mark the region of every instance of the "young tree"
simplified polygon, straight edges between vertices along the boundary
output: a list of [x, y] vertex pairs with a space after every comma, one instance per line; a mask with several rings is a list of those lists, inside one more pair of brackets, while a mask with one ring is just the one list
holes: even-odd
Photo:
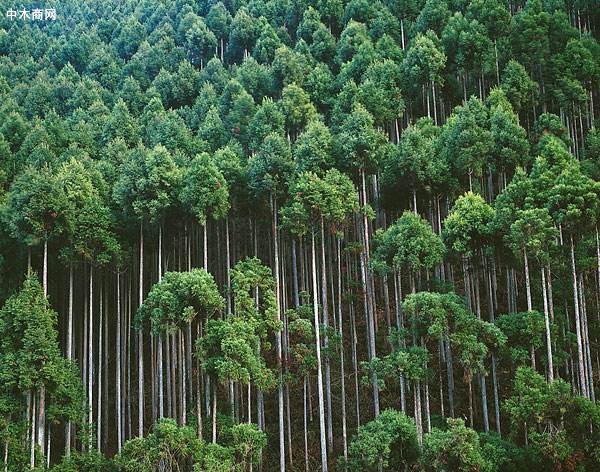
[[[78, 422], [83, 417], [84, 403], [83, 390], [75, 364], [61, 356], [58, 343], [57, 314], [50, 306], [36, 275], [32, 273], [25, 280], [20, 291], [10, 297], [0, 311], [0, 376], [2, 380], [0, 390], [0, 402], [5, 423], [18, 422], [24, 417], [25, 430], [21, 430], [20, 446], [29, 449], [29, 467], [33, 469], [36, 465], [44, 467], [45, 463], [38, 455], [45, 456], [45, 439], [48, 425], [66, 420]], [[4, 469], [25, 467], [25, 464], [18, 464], [19, 452], [4, 448]]]
[[425, 437], [421, 463], [425, 471], [438, 471], [453, 470], [461, 472], [466, 472], [476, 470], [490, 470], [492, 465], [483, 453], [477, 433], [473, 430], [465, 426], [462, 419], [447, 419], [448, 430], [435, 429]]
[[414, 422], [403, 413], [391, 409], [383, 410], [376, 419], [359, 427], [357, 434], [350, 444], [348, 462], [343, 464], [348, 470], [355, 471], [399, 470], [404, 467], [404, 471], [415, 464], [420, 452]]

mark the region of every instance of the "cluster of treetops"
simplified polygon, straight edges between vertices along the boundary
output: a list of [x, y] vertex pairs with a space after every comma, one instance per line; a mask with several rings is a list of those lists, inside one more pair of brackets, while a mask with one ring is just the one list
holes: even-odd
[[57, 22], [30, 22], [0, 18], [0, 457], [2, 470], [111, 471], [349, 470], [354, 471], [600, 471], [600, 408], [596, 405], [600, 368], [600, 137], [597, 104], [600, 100], [600, 11], [596, 0], [86, 0], [46, 1], [57, 10]]

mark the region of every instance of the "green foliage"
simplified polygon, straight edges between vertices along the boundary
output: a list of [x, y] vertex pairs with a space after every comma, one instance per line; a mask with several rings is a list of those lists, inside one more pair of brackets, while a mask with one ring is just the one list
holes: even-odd
[[368, 374], [375, 373], [377, 377], [378, 384], [381, 389], [385, 389], [390, 385], [397, 385], [400, 380], [401, 376], [412, 382], [420, 381], [425, 379], [427, 375], [427, 363], [429, 359], [429, 353], [426, 348], [413, 346], [405, 347], [400, 341], [400, 333], [396, 332], [390, 336], [390, 340], [394, 342], [394, 347], [391, 353], [382, 358], [375, 357], [369, 362], [365, 362], [362, 364], [365, 375], [362, 380], [364, 384], [369, 384], [371, 380]]
[[383, 410], [377, 418], [359, 427], [356, 435], [349, 445], [348, 452], [348, 463], [343, 465], [352, 471], [375, 471], [379, 470], [394, 471], [414, 465], [419, 455], [416, 427], [413, 420], [402, 413], [391, 409]]
[[512, 436], [520, 442], [528, 438], [531, 452], [542, 468], [580, 467], [584, 470], [592, 470], [599, 465], [597, 427], [600, 416], [600, 411], [596, 405], [584, 398], [572, 395], [570, 386], [562, 380], [557, 380], [551, 384], [547, 383], [542, 376], [529, 367], [520, 367], [517, 371], [514, 382], [514, 393], [503, 405], [509, 415]]
[[462, 419], [447, 419], [448, 429], [444, 430], [434, 428], [431, 433], [425, 435], [421, 463], [425, 471], [451, 471], [465, 472], [476, 471], [492, 471], [492, 464], [485, 456], [477, 433], [472, 429], [465, 426]]
[[412, 195], [407, 195], [407, 184], [413, 192], [424, 193], [430, 195], [442, 189], [448, 172], [447, 162], [440, 160], [435, 148], [440, 129], [434, 125], [432, 120], [428, 118], [421, 118], [415, 124], [410, 126], [403, 131], [400, 139], [398, 151], [390, 153], [383, 163], [382, 185], [386, 200], [395, 200], [400, 195], [412, 199]]
[[336, 227], [342, 225], [358, 208], [358, 195], [352, 181], [346, 176], [335, 169], [329, 169], [320, 178], [316, 173], [307, 172], [301, 173], [292, 183], [290, 190], [293, 197], [286, 207], [281, 208], [282, 225], [295, 234], [304, 235], [321, 220], [328, 223], [335, 232]]
[[[223, 383], [231, 380], [245, 384], [253, 383], [263, 390], [269, 390], [275, 386], [275, 375], [267, 366], [261, 351], [270, 348], [268, 337], [270, 333], [281, 329], [275, 297], [274, 284], [270, 269], [262, 265], [257, 258], [239, 261], [232, 270], [232, 284], [234, 295], [234, 315], [224, 319], [208, 320], [204, 336], [197, 341], [197, 356], [202, 362], [205, 369]], [[258, 301], [253, 298], [254, 292], [258, 291]]]
[[181, 180], [181, 172], [168, 150], [162, 146], [158, 146], [148, 151], [144, 146], [139, 146], [127, 154], [121, 166], [119, 179], [116, 183], [114, 189], [114, 197], [117, 204], [130, 216], [138, 219], [155, 221], [162, 220], [166, 215], [169, 209], [175, 207]]
[[383, 134], [374, 128], [374, 117], [360, 104], [355, 104], [350, 113], [342, 121], [338, 132], [336, 145], [343, 167], [355, 170], [361, 169], [368, 172], [377, 167], [380, 158], [379, 151], [381, 146], [385, 141]]
[[253, 318], [247, 319], [236, 317], [230, 317], [224, 320], [208, 320], [204, 336], [198, 340], [197, 357], [202, 360], [203, 365], [207, 372], [224, 384], [231, 380], [247, 385], [251, 382], [263, 390], [270, 390], [275, 385], [275, 376], [267, 367], [264, 360], [260, 354], [261, 340], [257, 333], [259, 320]]
[[453, 328], [456, 321], [467, 315], [464, 303], [457, 295], [450, 293], [446, 294], [442, 294], [434, 292], [418, 292], [407, 296], [402, 304], [402, 308], [405, 313], [413, 323], [414, 328], [418, 334], [437, 339], [447, 339], [451, 328]]
[[286, 312], [286, 317], [288, 320], [288, 329], [290, 340], [290, 357], [293, 363], [290, 367], [296, 371], [300, 377], [304, 377], [315, 369], [317, 360], [314, 344], [315, 334], [312, 320], [313, 318], [312, 306], [308, 304], [302, 304], [297, 309]]
[[504, 334], [508, 341], [504, 349], [512, 361], [519, 365], [527, 364], [531, 360], [529, 351], [531, 348], [536, 349], [542, 347], [545, 342], [545, 332], [544, 315], [536, 311], [527, 311], [529, 312], [510, 313], [502, 315], [496, 319], [495, 324]]
[[197, 437], [193, 427], [179, 427], [173, 419], [162, 419], [154, 428], [152, 432], [145, 437], [139, 437], [126, 442], [121, 453], [115, 457], [115, 461], [121, 471], [128, 472], [152, 472], [160, 467], [169, 470], [191, 470], [196, 457], [203, 455], [206, 445]]
[[448, 248], [459, 254], [471, 257], [484, 246], [489, 243], [491, 235], [491, 223], [494, 217], [494, 209], [484, 201], [480, 195], [468, 192], [456, 200], [451, 210], [444, 223], [444, 239]]
[[99, 452], [97, 451], [84, 452], [86, 453], [75, 452], [69, 457], [64, 457], [61, 462], [50, 469], [53, 472], [116, 472], [119, 470], [114, 462], [108, 459]]
[[161, 281], [153, 286], [140, 308], [138, 314], [138, 323], [142, 323], [146, 320], [150, 321], [152, 329], [155, 333], [164, 331], [171, 332], [186, 325], [199, 317], [204, 320], [212, 318], [224, 308], [224, 301], [219, 292], [218, 287], [212, 275], [208, 273], [203, 269], [193, 269], [188, 272], [166, 272]]
[[414, 274], [422, 268], [431, 268], [442, 260], [445, 249], [441, 239], [433, 231], [428, 222], [418, 215], [407, 211], [385, 231], [380, 230], [375, 234], [373, 258], [372, 264], [375, 270], [386, 271], [392, 268], [405, 270]]
[[205, 225], [209, 215], [212, 219], [217, 220], [225, 217], [229, 208], [229, 192], [228, 185], [214, 159], [207, 153], [201, 153], [193, 158], [183, 170], [183, 182], [180, 195], [181, 205], [198, 220], [200, 224]]
[[442, 129], [439, 143], [440, 151], [457, 177], [462, 178], [466, 176], [469, 184], [469, 189], [472, 190], [473, 180], [482, 176], [484, 167], [491, 150], [493, 141], [489, 127], [489, 120], [488, 111], [479, 99], [472, 97], [463, 106], [456, 106]]
[[[11, 427], [2, 434], [8, 433], [17, 451], [21, 446], [27, 435], [27, 429], [18, 429], [19, 419], [27, 414], [26, 393], [44, 391], [48, 420], [57, 423], [68, 419], [77, 422], [82, 418], [84, 410], [84, 399], [80, 374], [76, 365], [61, 356], [58, 342], [57, 313], [51, 309], [36, 276], [32, 274], [26, 278], [20, 291], [10, 297], [0, 311], [0, 420], [5, 427]], [[18, 453], [11, 456], [11, 462], [16, 468], [19, 458]]]
[[35, 246], [43, 241], [59, 235], [68, 230], [70, 224], [67, 211], [69, 204], [68, 198], [59, 179], [59, 175], [49, 166], [45, 165], [39, 169], [29, 168], [19, 175], [12, 184], [9, 193], [2, 210], [3, 219], [11, 236], [23, 242], [28, 246]]
[[285, 186], [293, 171], [293, 164], [289, 142], [281, 135], [274, 133], [270, 133], [265, 138], [257, 154], [249, 159], [248, 166], [248, 173], [250, 190], [255, 197], [259, 198], [263, 198], [271, 196], [278, 197], [282, 196], [284, 192]]

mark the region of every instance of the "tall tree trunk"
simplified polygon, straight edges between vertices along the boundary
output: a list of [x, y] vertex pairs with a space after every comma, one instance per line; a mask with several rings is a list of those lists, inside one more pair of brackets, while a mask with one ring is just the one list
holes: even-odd
[[574, 310], [576, 333], [577, 343], [578, 363], [579, 379], [581, 391], [581, 395], [589, 399], [587, 388], [585, 364], [583, 352], [583, 347], [581, 323], [577, 281], [576, 265], [575, 261], [574, 244], [573, 237], [571, 234], [570, 241], [571, 271], [573, 280]]
[[543, 298], [544, 314], [546, 337], [547, 357], [548, 367], [547, 365], [548, 375], [548, 382], [552, 383], [554, 380], [553, 361], [552, 352], [551, 335], [550, 326], [548, 305], [547, 292], [545, 271], [544, 267], [541, 267], [541, 274], [542, 290]]
[[[140, 327], [137, 334], [138, 366], [138, 436], [142, 437], [144, 433], [144, 362], [143, 329]], [[143, 301], [143, 278], [144, 272], [143, 249], [144, 245], [143, 224], [144, 223], [140, 222], [139, 249], [139, 280], [138, 284], [139, 291], [138, 304], [138, 308], [140, 307]]]
[[[163, 336], [160, 330], [157, 337], [157, 356], [158, 378], [158, 396], [159, 418], [164, 418], [164, 381], [163, 358]], [[160, 283], [162, 279], [162, 224], [159, 224], [158, 241], [158, 259], [157, 263], [158, 275], [158, 282]]]
[[115, 400], [117, 428], [117, 453], [121, 452], [123, 438], [122, 407], [121, 378], [122, 363], [121, 354], [121, 336], [122, 332], [121, 321], [121, 302], [120, 279], [120, 273], [117, 267], [116, 282], [116, 299], [117, 303], [116, 312], [117, 317], [116, 330], [116, 355], [115, 378]]
[[314, 228], [311, 234], [311, 249], [312, 271], [312, 286], [313, 292], [312, 296], [315, 331], [315, 337], [317, 364], [317, 377], [318, 397], [319, 419], [320, 435], [321, 457], [322, 472], [327, 472], [328, 468], [327, 456], [327, 448], [325, 422], [324, 399], [322, 371], [321, 356], [320, 326], [319, 317], [318, 294], [316, 256]]
[[[324, 336], [324, 346], [327, 353], [329, 346], [329, 338], [328, 334], [329, 326], [329, 311], [327, 293], [326, 259], [325, 256], [325, 241], [324, 220], [322, 215], [320, 219], [321, 253], [321, 302], [323, 314]], [[325, 366], [325, 379], [326, 401], [327, 423], [327, 433], [328, 445], [329, 451], [333, 449], [332, 407], [331, 392], [331, 369], [329, 356], [327, 355], [324, 360]]]
[[[366, 314], [368, 329], [370, 360], [376, 356], [375, 336], [376, 337], [374, 320], [375, 314], [372, 309], [372, 303], [374, 295], [371, 291], [371, 286], [370, 275], [368, 271], [369, 263], [369, 236], [368, 221], [366, 212], [362, 212], [363, 249], [361, 253], [361, 273], [365, 300]], [[372, 372], [371, 377], [373, 393], [373, 404], [375, 417], [379, 416], [379, 388], [376, 373]], [[365, 170], [360, 168], [361, 186], [361, 205], [365, 208], [367, 203], [366, 182]]]
[[[93, 423], [93, 390], [94, 368], [93, 341], [94, 324], [93, 295], [93, 267], [90, 263], [89, 271], [88, 318], [88, 337], [87, 341], [88, 345], [87, 349], [88, 357], [88, 366], [87, 373], [88, 377], [87, 382], [87, 388], [88, 414], [87, 423], [90, 428]], [[90, 430], [88, 433], [88, 450], [92, 448], [92, 434]]]
[[[285, 454], [285, 436], [284, 413], [284, 403], [282, 373], [282, 339], [281, 330], [276, 331], [276, 348], [278, 375], [278, 405], [279, 427], [280, 471], [284, 472], [286, 463]], [[272, 232], [274, 252], [274, 267], [277, 316], [278, 320], [281, 322], [280, 274], [279, 263], [278, 223], [277, 219], [278, 211], [277, 200], [271, 194], [272, 224]]]
[[343, 316], [342, 289], [341, 247], [341, 241], [339, 237], [336, 238], [337, 258], [337, 266], [338, 278], [337, 282], [338, 300], [338, 321], [340, 356], [340, 371], [341, 393], [341, 402], [342, 412], [341, 410], [342, 426], [343, 455], [346, 462], [348, 457], [347, 436], [346, 402], [345, 376], [344, 359]]
[[[71, 261], [69, 265], [69, 284], [68, 307], [67, 334], [67, 338], [66, 357], [70, 362], [73, 358], [73, 299], [74, 295], [73, 288], [74, 281], [73, 272], [73, 265]], [[65, 429], [65, 455], [69, 458], [71, 451], [71, 446], [72, 424], [70, 420], [68, 420]]]
[[103, 435], [102, 422], [102, 375], [103, 367], [102, 369], [103, 355], [103, 323], [104, 319], [103, 292], [103, 285], [101, 280], [99, 288], [99, 320], [98, 331], [99, 335], [98, 344], [98, 370], [96, 408], [97, 409], [96, 416], [96, 427], [97, 431], [96, 444], [97, 451], [101, 451], [102, 433]]

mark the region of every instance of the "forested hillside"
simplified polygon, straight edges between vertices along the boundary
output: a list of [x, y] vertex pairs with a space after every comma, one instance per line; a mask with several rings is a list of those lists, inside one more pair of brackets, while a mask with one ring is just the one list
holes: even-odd
[[600, 471], [600, 244], [600, 6], [597, 0], [63, 0], [25, 7], [56, 8], [56, 21], [8, 17], [7, 10], [24, 8], [3, 0], [0, 23], [0, 460], [4, 472], [50, 469], [55, 472], [248, 471]]

